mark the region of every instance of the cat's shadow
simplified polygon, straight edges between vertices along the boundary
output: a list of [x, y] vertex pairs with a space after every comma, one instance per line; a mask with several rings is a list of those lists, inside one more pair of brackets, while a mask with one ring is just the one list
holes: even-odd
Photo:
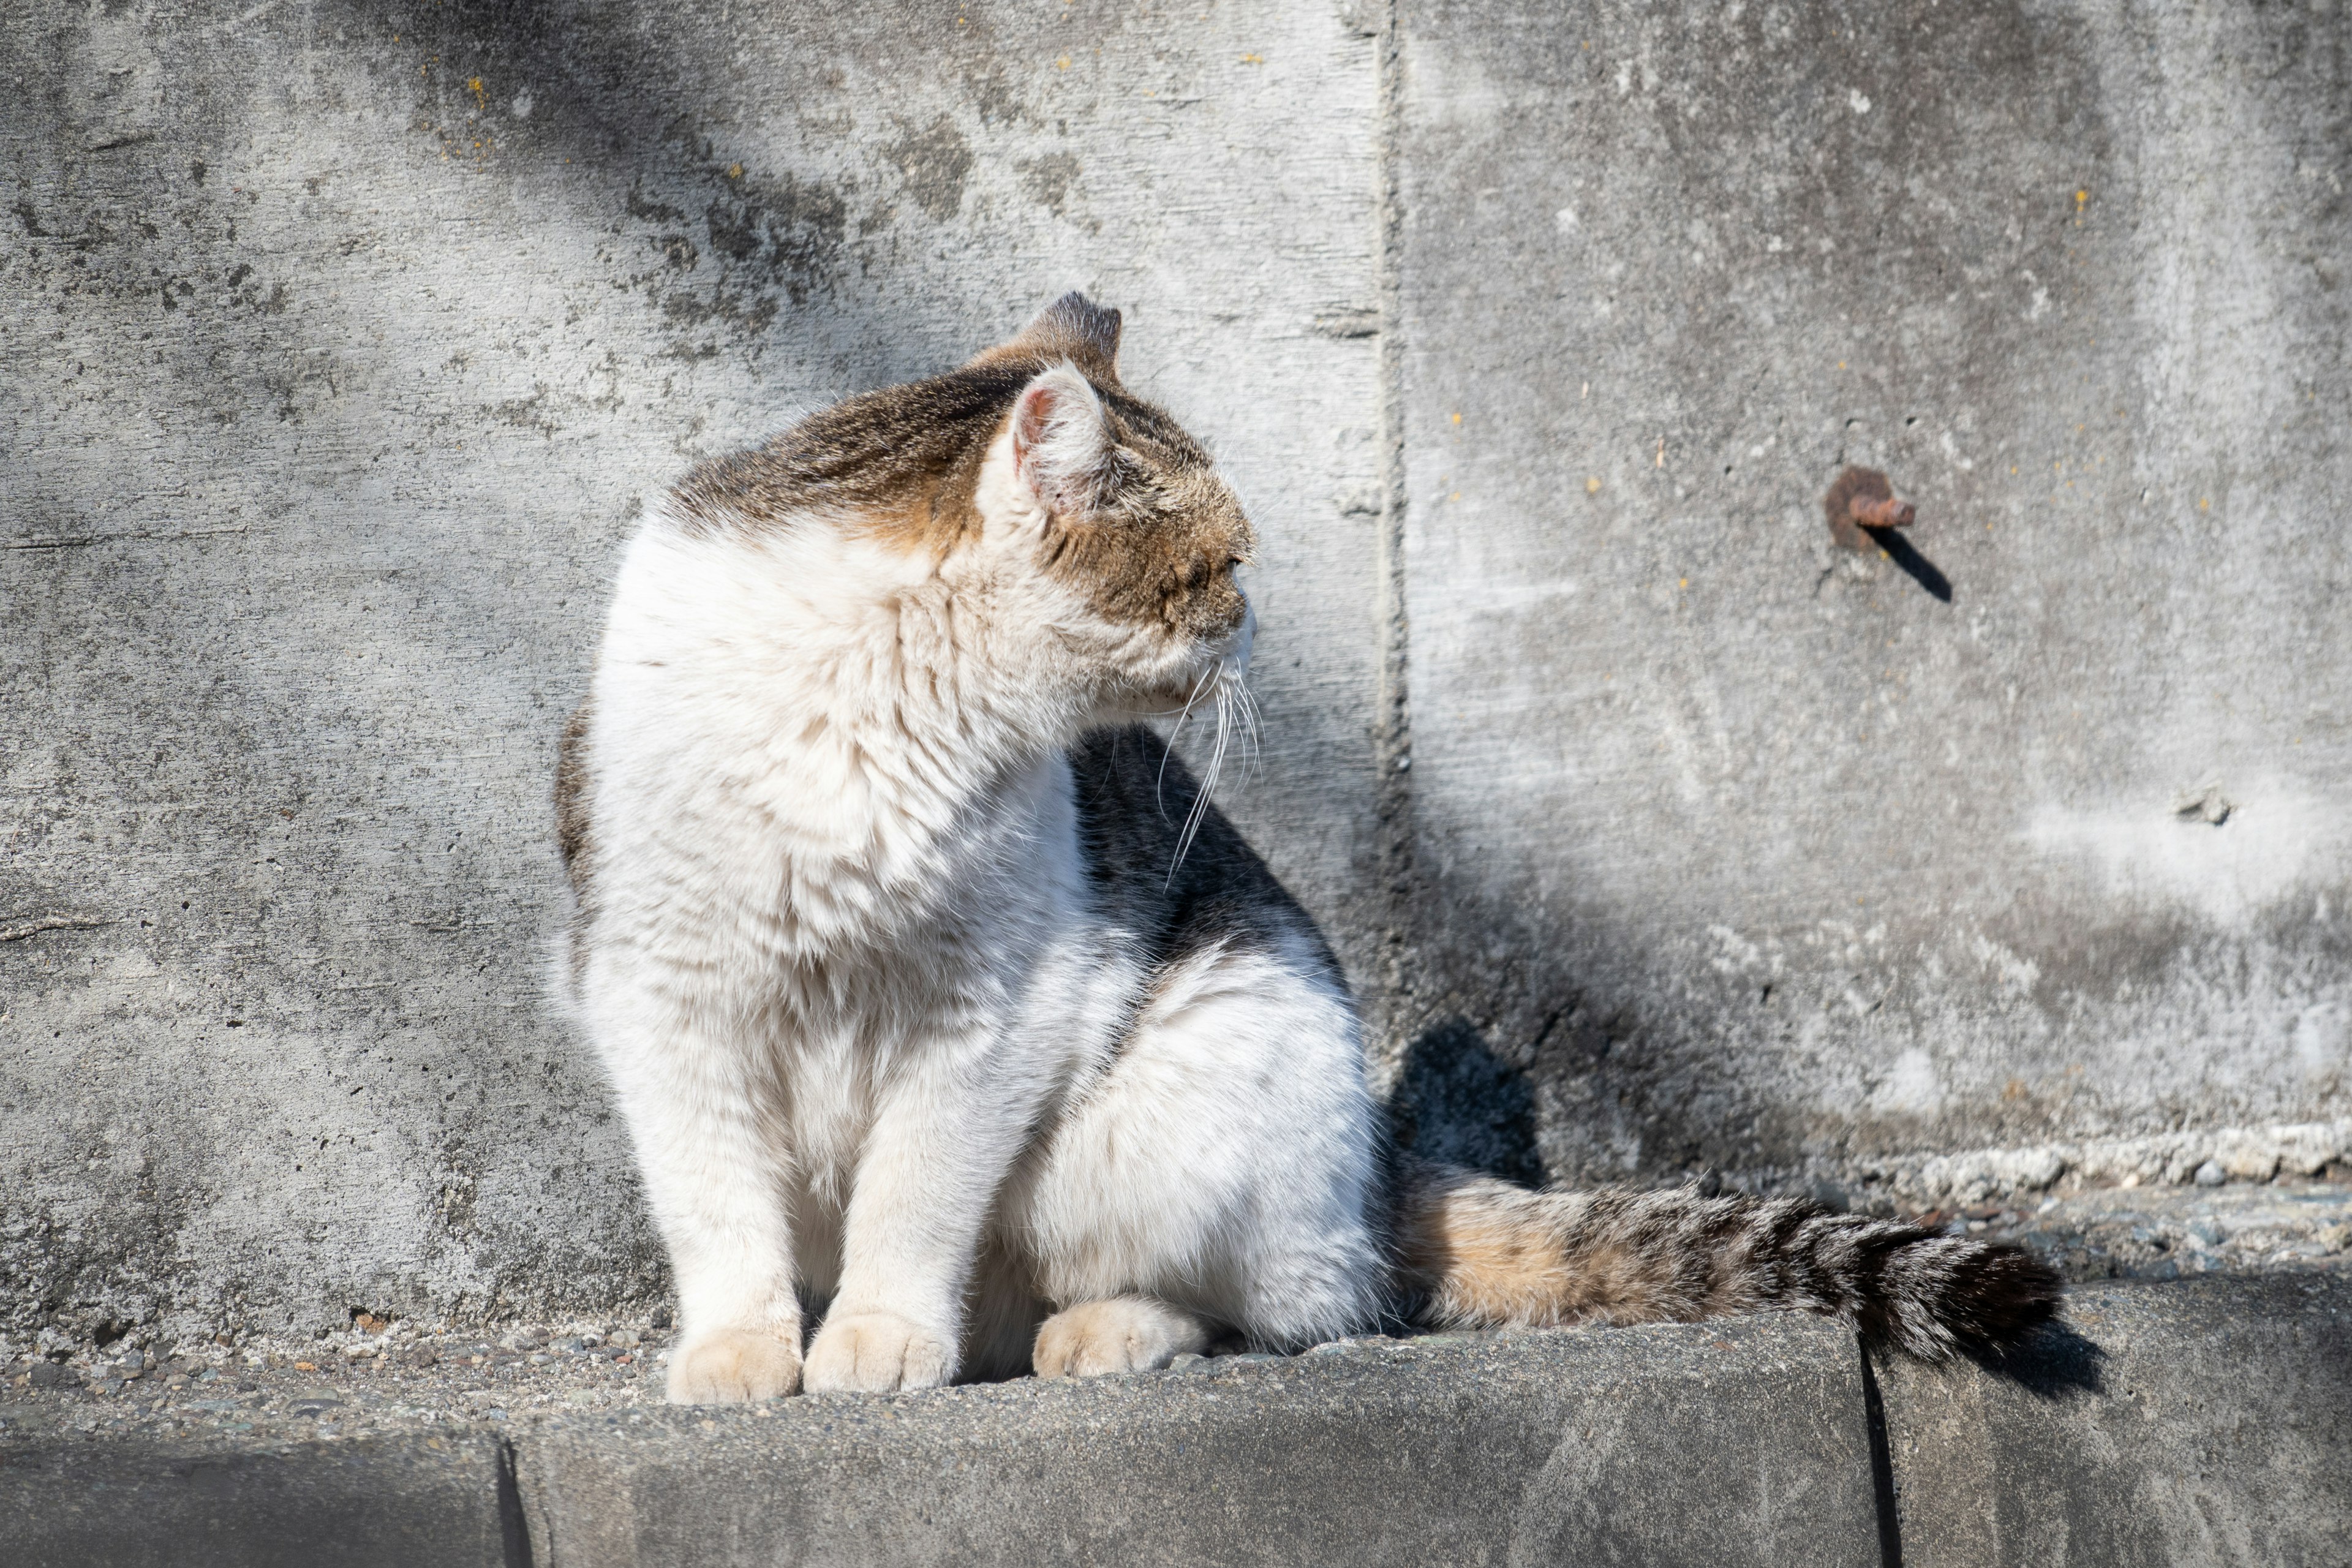
[[2043, 1401], [2059, 1402], [2105, 1392], [2105, 1365], [2108, 1352], [2062, 1318], [2048, 1322], [2007, 1352], [1978, 1351], [1967, 1352], [1967, 1359], [1987, 1373]]
[[1537, 1143], [1536, 1098], [1524, 1070], [1497, 1057], [1468, 1021], [1454, 1017], [1426, 1029], [1409, 1047], [1390, 1109], [1398, 1144], [1426, 1159], [1464, 1166], [1528, 1186], [1541, 1187], [1547, 1178]]

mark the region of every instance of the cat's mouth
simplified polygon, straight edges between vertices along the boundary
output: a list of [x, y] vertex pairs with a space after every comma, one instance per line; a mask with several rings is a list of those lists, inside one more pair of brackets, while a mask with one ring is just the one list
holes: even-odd
[[1245, 596], [1238, 623], [1223, 637], [1199, 640], [1180, 666], [1147, 686], [1138, 705], [1141, 716], [1180, 718], [1222, 702], [1247, 697], [1244, 681], [1254, 648], [1255, 624], [1254, 606]]

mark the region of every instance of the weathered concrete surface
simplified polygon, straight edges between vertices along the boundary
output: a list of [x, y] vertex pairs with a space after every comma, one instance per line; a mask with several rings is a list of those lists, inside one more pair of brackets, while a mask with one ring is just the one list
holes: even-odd
[[280, 1447], [69, 1445], [31, 1451], [0, 1447], [0, 1519], [6, 1520], [5, 1559], [14, 1568], [339, 1568], [497, 1565], [529, 1563], [529, 1542], [504, 1447], [493, 1436], [463, 1434]]
[[828, 1395], [716, 1421], [678, 1417], [614, 1426], [552, 1425], [520, 1443], [521, 1489], [543, 1561], [553, 1564], [972, 1563], [1643, 1563], [1648, 1564], [1864, 1564], [1878, 1560], [1860, 1363], [1847, 1337], [1821, 1324], [1783, 1318], [1708, 1327], [1338, 1345], [1297, 1359], [1203, 1361], [1187, 1370], [1076, 1385], [1025, 1383], [879, 1401]]
[[2280, 1269], [2328, 1271], [2352, 1279], [2352, 1187], [2336, 1184], [2273, 1184], [2099, 1190], [2008, 1205], [1989, 1205], [1922, 1215], [1927, 1224], [1962, 1225], [1969, 1234], [2017, 1242], [2045, 1258], [2074, 1281], [2090, 1283], [2119, 1279], [2158, 1280], [2220, 1273], [2242, 1274]]
[[[439, 1498], [462, 1459], [472, 1489], [451, 1520], [526, 1521], [537, 1564], [1001, 1562], [1021, 1563], [1580, 1563], [1858, 1564], [1876, 1562], [1877, 1538], [1862, 1363], [1851, 1338], [1810, 1318], [1776, 1317], [1704, 1326], [1346, 1342], [1296, 1358], [1197, 1358], [1162, 1373], [1047, 1384], [1034, 1380], [887, 1397], [817, 1396], [749, 1407], [684, 1409], [660, 1404], [665, 1333], [510, 1334], [492, 1343], [408, 1331], [334, 1336], [293, 1350], [173, 1346], [170, 1355], [86, 1363], [38, 1388], [19, 1363], [0, 1392], [0, 1504], [49, 1507], [43, 1540], [80, 1547], [80, 1562], [138, 1561], [136, 1543], [215, 1516], [184, 1476], [287, 1475], [286, 1498], [370, 1477], [379, 1519]], [[511, 1454], [513, 1486], [495, 1465]]]
[[161, 1345], [139, 1355], [9, 1363], [0, 1372], [0, 1508], [12, 1563], [299, 1562], [303, 1542], [383, 1547], [383, 1560], [575, 1564], [916, 1562], [1125, 1563], [1906, 1563], [1940, 1568], [2016, 1563], [2336, 1563], [2352, 1520], [2352, 1279], [2305, 1272], [2077, 1290], [2070, 1328], [1996, 1371], [1879, 1362], [1870, 1384], [1853, 1340], [1814, 1321], [1783, 1316], [1685, 1327], [1349, 1342], [1294, 1359], [1221, 1358], [1135, 1377], [684, 1410], [659, 1403], [666, 1331], [621, 1326], [520, 1331], [481, 1342], [399, 1325], [277, 1346]]
[[[1377, 6], [646, 3], [190, 5], [29, 0], [0, 26], [0, 1322], [26, 1333], [316, 1328], [361, 1307], [455, 1319], [653, 1310], [665, 1282], [604, 1089], [540, 1004], [540, 950], [555, 911], [546, 800], [553, 727], [580, 689], [614, 551], [653, 487], [812, 403], [950, 363], [1074, 284], [1129, 308], [1131, 374], [1217, 446], [1263, 523], [1265, 762], [1233, 808], [1331, 931], [1389, 1027], [1380, 1062], [1424, 1146], [1527, 1177], [1685, 1171], [1838, 1181], [1856, 1204], [1982, 1197], [2114, 1173], [2263, 1158], [2268, 1127], [2352, 1118], [2352, 663], [2343, 637], [2352, 96], [2343, 6], [1783, 5], [1711, 10], [1495, 1]], [[1881, 464], [1923, 508], [1916, 542], [1953, 595], [1828, 548], [1817, 499], [1842, 461]]]
[[577, 1311], [659, 1299], [662, 1271], [602, 1084], [543, 1013], [541, 947], [556, 921], [549, 796], [553, 735], [584, 683], [608, 573], [645, 497], [698, 457], [757, 438], [810, 404], [952, 364], [1073, 285], [1129, 309], [1128, 374], [1212, 442], [1263, 520], [1265, 768], [1236, 807], [1279, 870], [1348, 938], [1370, 882], [1371, 619], [1378, 484], [1372, 45], [1326, 7], [1215, 7], [1207, 16], [1051, 5], [311, 3], [227, 6], [34, 1], [0, 15], [0, 1314], [12, 1323], [311, 1326], [366, 1307], [432, 1315]]
[[1905, 1363], [1879, 1366], [1905, 1563], [1919, 1568], [2066, 1563], [2071, 1568], [2143, 1568], [2151, 1564], [2238, 1564], [2273, 1568], [2342, 1563], [2352, 1538], [2352, 1280], [2284, 1275], [2077, 1291], [2068, 1308], [2080, 1340], [2051, 1342], [2020, 1357], [2007, 1376], [1969, 1367], [1944, 1373]]
[[[1890, 1154], [2344, 1116], [2352, 1081], [2352, 649], [2344, 632], [2351, 491], [2352, 24], [2340, 5], [1819, 4], [1708, 7], [1437, 0], [1405, 7], [1396, 78], [1414, 910], [1413, 1010], [1447, 1061], [1485, 1054], [1492, 1089], [1431, 1070], [1431, 1093], [1482, 1104], [1499, 1141], [1532, 1140], [1554, 1175], [1866, 1167]], [[1832, 549], [1821, 498], [1845, 463], [1883, 468], [1917, 505], [1921, 576]]]

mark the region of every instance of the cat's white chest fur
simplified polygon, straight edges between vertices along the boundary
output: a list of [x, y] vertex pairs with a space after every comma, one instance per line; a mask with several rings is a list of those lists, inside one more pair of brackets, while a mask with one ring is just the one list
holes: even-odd
[[[1068, 1026], [1022, 1044], [1040, 1074], [1059, 1075], [1107, 1030], [1084, 1026], [1085, 975], [1114, 956], [1117, 942], [1094, 911], [1080, 862], [1069, 765], [1058, 752], [1005, 765], [937, 695], [944, 679], [972, 678], [949, 589], [929, 562], [815, 529], [747, 539], [682, 537], [665, 519], [634, 542], [622, 573], [596, 683], [597, 930], [690, 972], [698, 1007], [727, 1022], [705, 1048], [729, 1060], [670, 1065], [684, 1079], [726, 1071], [760, 1079], [793, 1149], [790, 1185], [817, 1194], [819, 1209], [846, 1192], [875, 1112], [877, 1089], [975, 1036], [1009, 1039], [1034, 1012]], [[830, 1284], [831, 1259], [803, 1256], [803, 1272]], [[612, 981], [625, 992], [643, 979], [633, 972]]]

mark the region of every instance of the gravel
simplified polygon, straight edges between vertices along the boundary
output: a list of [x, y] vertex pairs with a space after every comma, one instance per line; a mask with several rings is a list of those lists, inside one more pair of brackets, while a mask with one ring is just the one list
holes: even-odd
[[2352, 1184], [2282, 1180], [2273, 1184], [2094, 1189], [2063, 1196], [1922, 1215], [1931, 1223], [1964, 1222], [1968, 1234], [2014, 1240], [2047, 1257], [2076, 1283], [2116, 1279], [2161, 1280], [2200, 1274], [2312, 1270], [2352, 1274]]

